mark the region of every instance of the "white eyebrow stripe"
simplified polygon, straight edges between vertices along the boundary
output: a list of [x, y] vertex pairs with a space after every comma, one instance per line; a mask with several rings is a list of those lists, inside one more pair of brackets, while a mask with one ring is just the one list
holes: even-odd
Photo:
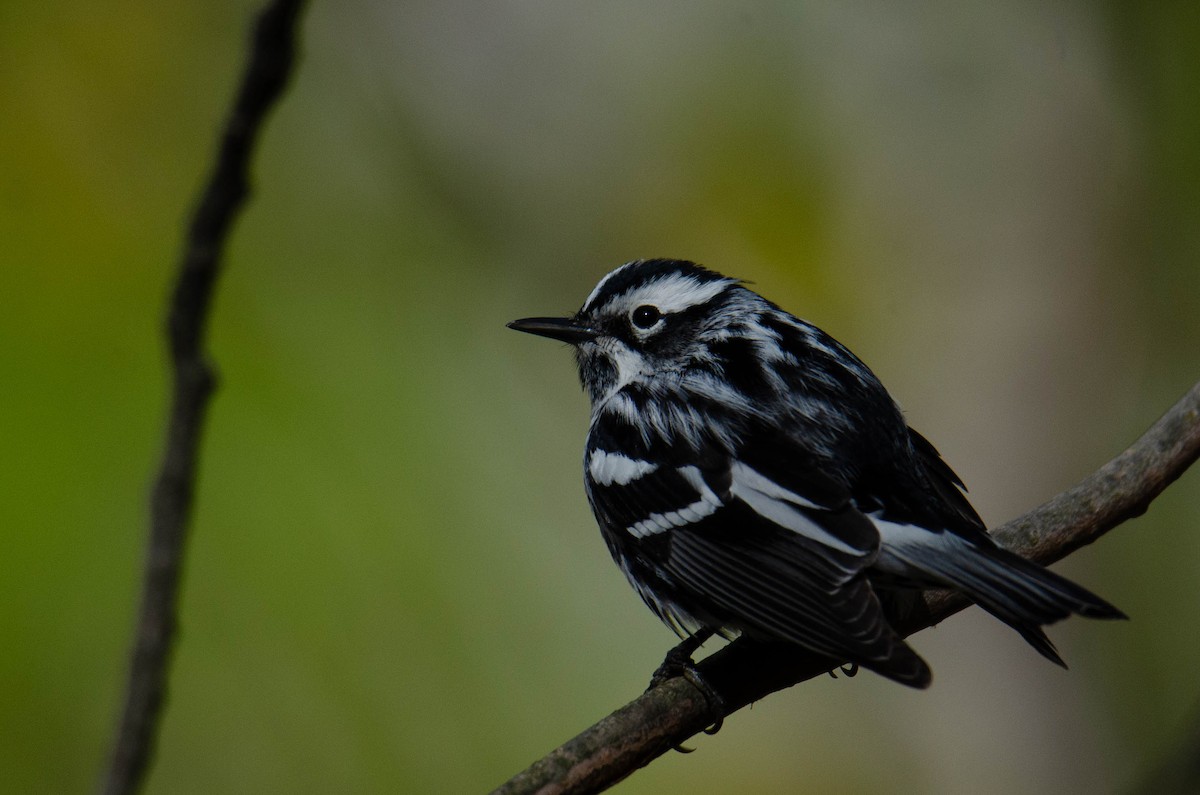
[[596, 448], [591, 453], [588, 464], [589, 471], [594, 481], [601, 486], [610, 486], [614, 484], [624, 486], [658, 469], [658, 465], [651, 462], [634, 459], [619, 453], [612, 453]]
[[665, 314], [679, 312], [707, 302], [737, 282], [731, 279], [723, 279], [703, 282], [685, 274], [670, 274], [647, 283], [620, 296], [621, 303], [631, 308], [644, 304], [652, 304]]

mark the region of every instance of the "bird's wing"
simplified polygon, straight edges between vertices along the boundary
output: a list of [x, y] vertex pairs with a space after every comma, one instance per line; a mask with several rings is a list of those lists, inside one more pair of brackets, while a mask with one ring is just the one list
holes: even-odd
[[589, 497], [619, 561], [637, 585], [653, 582], [660, 600], [675, 603], [700, 620], [738, 629], [753, 637], [791, 642], [834, 658], [850, 660], [909, 685], [926, 686], [930, 679], [928, 667], [889, 626], [865, 573], [878, 554], [879, 534], [874, 524], [851, 504], [848, 493], [793, 451], [786, 473], [771, 472], [772, 462], [783, 458], [774, 447], [787, 441], [767, 438], [746, 447], [757, 452], [752, 460], [733, 459], [714, 445], [690, 453], [685, 464], [662, 456], [625, 455], [604, 448], [606, 434], [593, 430], [586, 463]]

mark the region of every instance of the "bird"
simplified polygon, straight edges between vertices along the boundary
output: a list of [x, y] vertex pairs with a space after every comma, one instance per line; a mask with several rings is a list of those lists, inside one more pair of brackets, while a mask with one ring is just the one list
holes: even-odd
[[1121, 611], [1083, 587], [996, 544], [967, 498], [964, 484], [927, 439], [909, 426], [895, 401], [867, 365], [834, 338], [754, 292], [745, 283], [686, 260], [658, 258], [629, 261], [605, 275], [573, 316], [515, 319], [508, 327], [573, 345], [580, 380], [592, 406], [583, 462], [586, 495], [612, 558], [649, 609], [683, 640], [663, 662], [688, 666], [698, 646], [714, 635], [791, 644], [913, 687], [929, 687], [931, 669], [894, 627], [896, 608], [926, 587], [958, 591], [1019, 633], [1041, 656], [1067, 667], [1042, 628], [1074, 614], [1101, 619], [1125, 618]]

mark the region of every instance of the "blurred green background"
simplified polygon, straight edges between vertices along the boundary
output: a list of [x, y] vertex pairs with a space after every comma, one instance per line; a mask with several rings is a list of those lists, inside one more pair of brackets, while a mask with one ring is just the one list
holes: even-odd
[[[831, 332], [865, 358], [967, 482], [984, 518], [999, 524], [1058, 492], [1116, 454], [1200, 376], [1200, 4], [848, 3], [493, 4], [312, 2], [297, 77], [262, 139], [252, 202], [235, 229], [210, 333], [222, 379], [206, 435], [170, 696], [150, 793], [479, 792], [490, 788], [639, 692], [673, 638], [642, 606], [609, 559], [583, 498], [580, 459], [588, 412], [566, 349], [505, 330], [512, 317], [573, 311], [607, 269], [636, 256], [683, 256], [750, 280], [766, 295]], [[243, 62], [253, 3], [5, 3], [0, 8], [0, 490], [0, 791], [87, 792], [102, 766], [126, 670], [146, 525], [146, 493], [161, 445], [167, 382], [160, 327], [183, 231]], [[1129, 612], [1130, 623], [1070, 622], [1051, 631], [1073, 670], [1056, 670], [986, 615], [964, 614], [914, 639], [935, 670], [935, 687], [917, 694], [872, 676], [806, 683], [737, 715], [689, 757], [672, 753], [620, 786], [622, 792], [1113, 792], [1144, 780], [1200, 705], [1200, 472], [1190, 472], [1140, 518], [1058, 566]]]

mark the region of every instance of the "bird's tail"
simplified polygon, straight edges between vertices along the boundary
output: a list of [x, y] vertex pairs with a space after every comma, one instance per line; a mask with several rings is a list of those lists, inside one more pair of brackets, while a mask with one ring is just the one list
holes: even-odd
[[954, 578], [950, 581], [984, 609], [1013, 628], [1042, 655], [1065, 668], [1065, 663], [1041, 628], [1074, 614], [1097, 619], [1125, 619], [1126, 615], [1110, 603], [1068, 579], [1003, 548], [978, 548], [978, 553], [969, 558], [969, 563], [948, 574]]
[[927, 543], [898, 545], [888, 550], [892, 558], [902, 563], [909, 575], [923, 575], [929, 581], [956, 589], [1015, 630], [1044, 657], [1065, 668], [1065, 663], [1041, 628], [1074, 614], [1098, 619], [1124, 619], [1126, 615], [1111, 604], [1070, 580], [1003, 548], [976, 544], [948, 532], [926, 535]]

